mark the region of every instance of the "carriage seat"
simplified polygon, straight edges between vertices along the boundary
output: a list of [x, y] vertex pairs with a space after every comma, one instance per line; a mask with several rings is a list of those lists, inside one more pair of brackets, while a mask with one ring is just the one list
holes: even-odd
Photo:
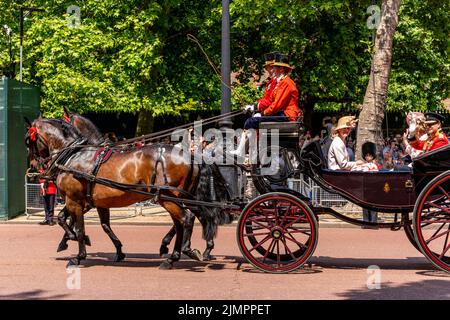
[[260, 137], [266, 137], [269, 144], [271, 143], [270, 137], [276, 135], [278, 136], [279, 144], [281, 147], [288, 148], [297, 148], [299, 143], [299, 138], [303, 135], [304, 127], [302, 122], [290, 122], [261, 122], [259, 125], [259, 133]]
[[324, 156], [320, 143], [317, 141], [313, 141], [309, 143], [302, 149], [301, 154], [301, 158], [310, 162], [311, 166], [315, 168], [318, 171], [325, 170], [329, 167], [328, 166], [326, 159]]
[[268, 131], [268, 132], [272, 130], [278, 130], [280, 137], [299, 137], [300, 133], [303, 132], [303, 124], [300, 122], [296, 122], [291, 121], [287, 122], [262, 122], [258, 125], [260, 130], [264, 129]]

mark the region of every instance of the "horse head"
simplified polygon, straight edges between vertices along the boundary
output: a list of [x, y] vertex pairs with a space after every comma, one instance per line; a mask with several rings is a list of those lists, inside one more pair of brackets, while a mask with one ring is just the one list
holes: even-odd
[[426, 133], [425, 121], [425, 117], [423, 113], [419, 112], [410, 112], [407, 114], [406, 121], [407, 122], [409, 129], [408, 140], [412, 140], [417, 139], [421, 136]]
[[38, 118], [32, 122], [28, 122], [27, 129], [25, 136], [25, 144], [27, 148], [29, 161], [34, 167], [38, 162], [42, 168], [45, 164], [45, 162], [50, 161], [51, 155], [58, 152], [72, 143], [81, 137], [79, 130], [73, 126], [59, 119], [52, 119]]
[[82, 136], [88, 139], [88, 143], [96, 145], [104, 143], [105, 139], [98, 128], [94, 125], [92, 121], [76, 113], [70, 112], [67, 107], [63, 107], [64, 111], [63, 117], [62, 119], [66, 122], [71, 124], [75, 127], [80, 131]]

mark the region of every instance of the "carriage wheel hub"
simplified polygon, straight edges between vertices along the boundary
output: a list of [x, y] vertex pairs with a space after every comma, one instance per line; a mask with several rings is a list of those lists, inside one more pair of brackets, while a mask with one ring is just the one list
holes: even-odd
[[283, 232], [282, 228], [278, 227], [276, 227], [272, 229], [271, 232], [272, 237], [277, 240], [280, 239], [283, 233], [282, 230]]

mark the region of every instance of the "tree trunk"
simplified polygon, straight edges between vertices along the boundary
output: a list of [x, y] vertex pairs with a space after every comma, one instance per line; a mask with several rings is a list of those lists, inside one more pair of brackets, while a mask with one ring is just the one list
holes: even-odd
[[152, 112], [148, 110], [147, 110], [142, 109], [139, 113], [137, 125], [136, 130], [136, 136], [144, 135], [145, 134], [152, 133], [154, 125], [154, 118]]
[[391, 67], [392, 49], [394, 33], [398, 24], [398, 16], [401, 0], [383, 0], [381, 11], [380, 23], [376, 32], [374, 51], [370, 77], [359, 118], [357, 137], [356, 155], [357, 159], [361, 159], [361, 147], [363, 143], [368, 141], [375, 142], [378, 146], [383, 138], [381, 129], [384, 116], [384, 112], [388, 89], [388, 83]]

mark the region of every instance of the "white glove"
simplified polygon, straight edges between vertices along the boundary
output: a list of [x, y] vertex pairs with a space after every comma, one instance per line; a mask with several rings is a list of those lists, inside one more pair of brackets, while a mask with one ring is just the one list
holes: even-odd
[[255, 111], [255, 106], [253, 105], [246, 105], [244, 108], [244, 110], [248, 112], [249, 111]]
[[256, 113], [252, 116], [255, 117], [261, 117], [261, 113]]

